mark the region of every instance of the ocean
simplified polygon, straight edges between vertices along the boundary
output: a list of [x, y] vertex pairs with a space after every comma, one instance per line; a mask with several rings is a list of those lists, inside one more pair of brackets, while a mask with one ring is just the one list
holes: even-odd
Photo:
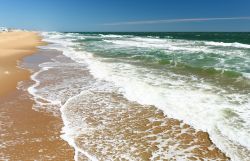
[[36, 102], [33, 109], [40, 110], [46, 110], [62, 117], [64, 124], [61, 137], [75, 149], [75, 160], [82, 160], [86, 157], [90, 160], [189, 160], [197, 159], [212, 160], [228, 160], [227, 156], [232, 160], [250, 160], [250, 33], [117, 33], [76, 33], [40, 32], [44, 39], [49, 44], [40, 48], [44, 50], [57, 50], [63, 52], [50, 57], [50, 61], [39, 64], [39, 70], [33, 74], [32, 78], [36, 83], [29, 87], [28, 91], [33, 95]]

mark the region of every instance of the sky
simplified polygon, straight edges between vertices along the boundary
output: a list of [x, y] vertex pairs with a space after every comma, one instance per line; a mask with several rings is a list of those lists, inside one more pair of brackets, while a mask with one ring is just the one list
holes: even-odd
[[250, 0], [0, 0], [0, 26], [33, 30], [54, 31], [83, 32], [94, 31], [111, 31], [115, 32], [124, 31], [153, 31], [158, 32], [167, 31], [171, 32], [178, 31], [220, 31], [224, 32], [233, 31], [250, 31]]

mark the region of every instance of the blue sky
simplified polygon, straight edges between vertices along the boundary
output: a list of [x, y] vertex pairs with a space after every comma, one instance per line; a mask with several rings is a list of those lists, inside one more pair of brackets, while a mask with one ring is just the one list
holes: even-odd
[[70, 31], [250, 31], [250, 0], [0, 0], [0, 26], [37, 30]]

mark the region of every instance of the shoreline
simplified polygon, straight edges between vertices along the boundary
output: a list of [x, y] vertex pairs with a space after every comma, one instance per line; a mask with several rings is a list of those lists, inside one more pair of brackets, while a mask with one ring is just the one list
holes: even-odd
[[[0, 122], [5, 122], [12, 121], [10, 127], [4, 127], [4, 134], [1, 142], [7, 143], [15, 141], [10, 146], [6, 144], [1, 153], [0, 156], [3, 154], [12, 160], [19, 159], [53, 159], [73, 160], [74, 156], [74, 150], [66, 140], [62, 140], [60, 136], [63, 125], [63, 121], [61, 117], [56, 117], [48, 112], [42, 112], [32, 109], [34, 102], [31, 98], [32, 96], [25, 90], [13, 90], [13, 88], [6, 88], [8, 92], [2, 96], [0, 94], [0, 102], [5, 102], [0, 104], [0, 112], [5, 114], [7, 117], [0, 116]], [[164, 115], [161, 110], [152, 108], [147, 108], [135, 115], [134, 121], [130, 122], [134, 125], [135, 129], [144, 131], [150, 126], [148, 130], [152, 129], [154, 134], [159, 134], [165, 137], [172, 136], [174, 141], [174, 135], [180, 134], [173, 132], [172, 128], [177, 129], [177, 131], [181, 131], [183, 126], [188, 126], [184, 128], [190, 130], [190, 134], [186, 135], [181, 135], [178, 139], [182, 142], [184, 147], [191, 143], [204, 145], [192, 152], [198, 156], [202, 157], [202, 151], [207, 151], [206, 156], [211, 158], [218, 157], [227, 160], [228, 158], [221, 152], [215, 149], [211, 150], [207, 149], [206, 145], [212, 146], [213, 144], [208, 134], [204, 132], [191, 131], [195, 129], [190, 129], [189, 125], [183, 124], [181, 120], [172, 119]], [[22, 81], [29, 84], [34, 84], [34, 80], [30, 80], [32, 74], [36, 73], [36, 71], [32, 72], [32, 73], [27, 70], [31, 68], [24, 68], [17, 66], [18, 62], [23, 62], [25, 58], [35, 58], [41, 56], [41, 52], [48, 53], [54, 51], [38, 50], [35, 47], [41, 44], [41, 38], [35, 33], [33, 34], [39, 42], [30, 48], [34, 49], [27, 54], [24, 50], [24, 54], [20, 54], [16, 60], [16, 68], [20, 70], [20, 75], [25, 74], [25, 78], [21, 77], [16, 83]], [[145, 122], [141, 117], [142, 121], [139, 126], [136, 120], [138, 116], [145, 113], [156, 114], [155, 115], [159, 120], [167, 125], [163, 126], [159, 126], [159, 121], [154, 123]], [[135, 108], [134, 105], [128, 108], [134, 112], [125, 114], [131, 115], [136, 114], [140, 109]], [[151, 155], [143, 152], [140, 157], [147, 159]], [[194, 136], [199, 138], [198, 142], [192, 143], [191, 141]], [[128, 137], [135, 135], [130, 133], [125, 133]], [[33, 64], [38, 65], [38, 61]], [[145, 144], [142, 142], [137, 142], [140, 144]], [[196, 158], [188, 158], [192, 160]], [[119, 115], [119, 120], [122, 120]], [[159, 112], [154, 113], [155, 110]], [[92, 116], [93, 119], [96, 116]], [[92, 124], [91, 120], [89, 124]], [[28, 150], [29, 154], [26, 154]], [[126, 117], [122, 119], [126, 119]]]
[[[193, 128], [179, 120], [169, 118], [158, 108], [150, 106], [144, 106], [140, 104], [131, 102], [123, 96], [108, 92], [104, 95], [101, 91], [95, 91], [93, 97], [90, 93], [84, 96], [84, 91], [75, 93], [75, 95], [65, 95], [67, 99], [62, 95], [58, 97], [56, 93], [65, 93], [64, 89], [71, 88], [70, 82], [77, 82], [76, 86], [72, 85], [72, 91], [84, 87], [86, 92], [89, 88], [87, 84], [95, 79], [88, 69], [82, 66], [78, 68], [78, 63], [63, 54], [60, 58], [52, 60], [47, 66], [43, 65], [44, 72], [38, 77], [41, 86], [36, 89], [42, 91], [40, 96], [46, 97], [46, 92], [50, 93], [51, 97], [44, 101], [48, 101], [52, 98], [60, 102], [60, 97], [63, 101], [63, 107], [61, 107], [61, 112], [66, 123], [65, 128], [66, 141], [75, 148], [76, 153], [81, 159], [82, 155], [90, 154], [89, 158], [95, 157], [101, 160], [109, 158], [120, 158], [119, 154], [123, 152], [128, 153], [132, 156], [142, 158], [146, 160], [156, 156], [151, 155], [158, 150], [164, 150], [166, 155], [174, 149], [169, 148], [174, 145], [177, 141], [179, 144], [174, 151], [189, 149], [193, 156], [188, 159], [205, 158], [223, 160], [229, 160], [229, 158], [213, 144], [207, 133]], [[110, 106], [120, 107], [119, 104], [125, 105], [123, 108], [106, 109], [104, 105], [99, 107], [98, 104], [102, 104], [101, 100], [106, 100], [108, 96]], [[79, 118], [83, 118], [85, 126], [74, 126]], [[124, 140], [125, 144], [120, 145], [116, 145], [120, 140]], [[108, 141], [115, 138], [120, 138], [113, 143]], [[139, 151], [129, 153], [133, 147]], [[100, 92], [100, 97], [99, 102], [92, 98], [98, 97]], [[84, 127], [87, 129], [82, 131], [74, 130]], [[103, 152], [102, 149], [109, 149], [110, 153]], [[98, 126], [106, 127], [100, 131]], [[165, 146], [159, 147], [161, 144], [161, 139]], [[169, 137], [172, 140], [165, 144]], [[78, 137], [71, 138], [71, 134]], [[59, 89], [54, 94], [54, 89]], [[48, 79], [44, 78], [45, 75], [49, 77]], [[55, 78], [56, 82], [50, 80]], [[73, 79], [75, 81], [66, 82]], [[181, 132], [186, 130], [186, 134]], [[181, 153], [176, 153], [181, 157]], [[145, 148], [140, 149], [141, 145]], [[59, 48], [58, 51], [64, 51]], [[78, 78], [83, 80], [79, 82]], [[50, 88], [45, 87], [49, 85]], [[113, 152], [111, 152], [111, 146]], [[73, 116], [76, 118], [71, 118]]]
[[0, 82], [1, 80], [0, 89], [0, 127], [1, 131], [0, 148], [0, 159], [17, 160], [35, 160], [39, 159], [58, 160], [73, 160], [73, 149], [64, 141], [60, 138], [60, 134], [62, 125], [62, 121], [60, 117], [56, 117], [48, 113], [38, 112], [32, 109], [34, 102], [31, 98], [32, 96], [25, 90], [17, 89], [20, 83], [18, 82], [33, 83], [30, 79], [31, 73], [28, 69], [20, 67], [20, 62], [22, 62], [25, 57], [29, 57], [37, 53], [37, 46], [45, 45], [38, 33], [34, 32], [20, 31], [14, 31], [10, 32], [6, 32], [0, 33]]

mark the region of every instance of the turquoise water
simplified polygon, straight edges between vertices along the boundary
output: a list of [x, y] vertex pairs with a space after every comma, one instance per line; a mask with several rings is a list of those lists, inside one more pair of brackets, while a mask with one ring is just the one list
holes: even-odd
[[[56, 44], [52, 48], [63, 51], [63, 54], [80, 64], [84, 64], [94, 78], [100, 81], [111, 83], [116, 88], [117, 94], [121, 94], [125, 98], [143, 105], [151, 105], [162, 110], [167, 116], [181, 120], [197, 129], [208, 132], [212, 141], [233, 160], [250, 160], [250, 95], [250, 33], [65, 33], [51, 32], [49, 33], [42, 33], [46, 41]], [[106, 89], [102, 86], [101, 90], [110, 90], [110, 85]], [[105, 106], [109, 103], [105, 101]]]

